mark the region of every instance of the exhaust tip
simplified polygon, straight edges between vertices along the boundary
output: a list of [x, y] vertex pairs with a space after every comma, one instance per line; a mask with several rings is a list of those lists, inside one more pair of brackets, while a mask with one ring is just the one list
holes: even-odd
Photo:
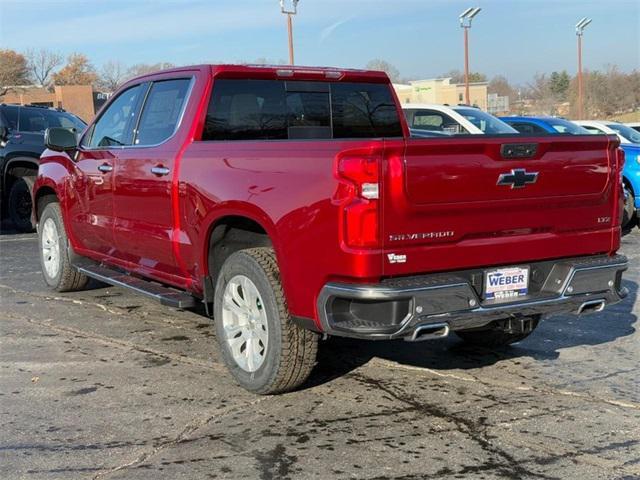
[[444, 338], [448, 336], [450, 332], [449, 324], [445, 323], [433, 323], [435, 324], [430, 324], [419, 326], [415, 329], [411, 337], [404, 338], [407, 341], [411, 341], [413, 342], [426, 340], [431, 339], [435, 339]]
[[606, 305], [605, 300], [592, 300], [594, 301], [589, 301], [582, 304], [578, 309], [577, 314], [579, 315], [584, 314], [595, 313], [603, 311]]

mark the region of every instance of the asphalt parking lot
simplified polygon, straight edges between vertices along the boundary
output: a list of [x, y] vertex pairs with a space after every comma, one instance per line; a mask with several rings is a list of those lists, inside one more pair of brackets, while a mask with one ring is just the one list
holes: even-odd
[[623, 250], [632, 263], [624, 284], [631, 292], [627, 300], [600, 313], [580, 318], [565, 316], [548, 318], [528, 340], [498, 353], [465, 347], [454, 338], [415, 344], [401, 342], [371, 343], [333, 339], [322, 343], [319, 365], [305, 389], [283, 396], [256, 397], [236, 386], [221, 364], [210, 321], [198, 313], [168, 309], [124, 290], [96, 285], [89, 291], [58, 295], [47, 290], [39, 272], [36, 235], [1, 234], [0, 240], [0, 479], [191, 479], [256, 478], [265, 479], [310, 478], [403, 479], [446, 478], [640, 479], [640, 335], [638, 331], [640, 268], [640, 230], [624, 237]]

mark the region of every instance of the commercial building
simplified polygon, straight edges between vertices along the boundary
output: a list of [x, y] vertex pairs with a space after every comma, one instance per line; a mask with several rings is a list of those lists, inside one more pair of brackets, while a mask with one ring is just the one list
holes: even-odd
[[[465, 87], [464, 83], [451, 83], [451, 78], [437, 78], [411, 81], [407, 84], [393, 84], [401, 104], [417, 103], [443, 104], [454, 105], [465, 103]], [[487, 109], [487, 82], [477, 82], [475, 83], [470, 83], [470, 98], [471, 104], [485, 110]]]

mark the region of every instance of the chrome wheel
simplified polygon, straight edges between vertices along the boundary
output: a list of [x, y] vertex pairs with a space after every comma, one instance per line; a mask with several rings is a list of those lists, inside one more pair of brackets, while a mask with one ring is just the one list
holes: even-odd
[[54, 279], [58, 274], [60, 266], [60, 246], [58, 230], [56, 224], [52, 218], [47, 218], [42, 227], [41, 245], [42, 251], [42, 259], [45, 270], [50, 279]]
[[243, 275], [235, 275], [227, 284], [223, 295], [222, 310], [222, 324], [226, 342], [233, 358], [239, 367], [248, 372], [256, 372], [264, 362], [268, 345], [268, 327], [266, 314], [260, 294], [254, 283], [247, 277]]

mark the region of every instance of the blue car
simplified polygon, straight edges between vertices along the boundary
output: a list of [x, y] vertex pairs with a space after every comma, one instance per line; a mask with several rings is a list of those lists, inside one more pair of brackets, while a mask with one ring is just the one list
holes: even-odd
[[590, 134], [617, 134], [621, 141], [621, 147], [625, 153], [626, 160], [623, 175], [625, 199], [625, 209], [623, 221], [623, 228], [629, 229], [637, 221], [640, 208], [640, 133], [627, 126], [614, 122], [582, 121], [579, 125], [564, 119], [552, 117], [524, 117], [514, 116], [512, 117], [500, 117], [504, 122], [510, 125], [521, 133], [530, 135], [541, 134], [571, 134], [575, 135]]
[[586, 129], [572, 122], [562, 118], [550, 117], [541, 116], [541, 117], [514, 116], [510, 117], [499, 117], [502, 121], [510, 125], [521, 133], [530, 135], [543, 134], [561, 134], [586, 135], [591, 133]]

